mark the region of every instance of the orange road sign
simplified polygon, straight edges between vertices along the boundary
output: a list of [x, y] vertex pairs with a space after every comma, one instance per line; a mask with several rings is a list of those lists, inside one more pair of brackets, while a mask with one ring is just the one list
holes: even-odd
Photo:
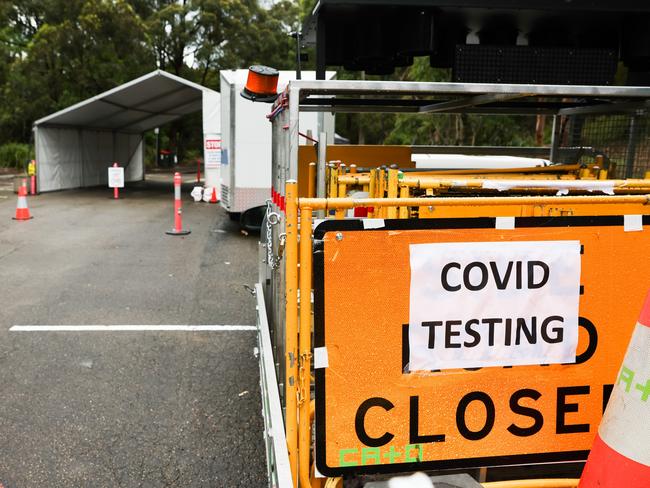
[[[521, 217], [508, 226], [492, 218], [365, 221], [357, 220], [327, 220], [315, 229], [314, 277], [315, 305], [314, 359], [316, 390], [316, 466], [326, 476], [365, 473], [462, 468], [586, 460], [650, 281], [650, 216], [598, 216], [594, 217]], [[552, 251], [554, 243], [578, 243], [578, 315], [572, 323], [570, 300], [562, 313], [553, 316], [553, 301], [542, 310], [533, 293], [550, 283], [555, 269], [576, 270], [575, 262], [562, 263], [562, 251], [544, 264], [543, 252], [527, 264], [515, 254], [511, 264], [491, 258], [480, 265], [482, 248], [498, 253], [502, 243], [546, 243]], [[453, 361], [439, 363], [436, 370], [409, 370], [416, 345], [436, 360], [450, 352], [439, 349], [449, 346], [459, 352], [450, 356], [473, 361], [469, 348], [476, 341], [502, 348], [504, 356], [525, 344], [529, 348], [556, 342], [560, 325], [566, 325], [560, 337], [576, 331], [575, 361], [523, 364], [515, 352], [510, 359], [493, 360], [488, 352], [481, 360], [484, 367], [447, 368]], [[432, 299], [429, 320], [410, 323], [413, 290], [411, 245], [471, 243], [447, 266], [434, 254], [430, 262], [432, 281], [442, 277], [443, 267], [449, 292], [469, 286], [465, 301]], [[511, 289], [518, 316], [508, 317], [507, 299], [497, 309], [503, 316], [478, 316], [468, 327], [467, 310], [489, 311], [495, 296], [481, 293], [493, 280], [495, 289]], [[520, 299], [530, 300], [525, 308], [549, 315], [522, 318]], [[434, 330], [437, 335], [415, 335], [413, 327]], [[543, 293], [556, 293], [558, 284]], [[424, 342], [412, 343], [419, 336]]]

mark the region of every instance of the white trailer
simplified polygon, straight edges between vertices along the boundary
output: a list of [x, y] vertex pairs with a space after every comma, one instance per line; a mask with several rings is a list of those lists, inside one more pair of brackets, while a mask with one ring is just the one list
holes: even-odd
[[[246, 213], [263, 206], [271, 196], [271, 184], [272, 166], [271, 159], [272, 137], [272, 125], [265, 116], [271, 112], [271, 104], [251, 101], [239, 95], [247, 82], [248, 70], [224, 70], [220, 71], [221, 113], [221, 158], [220, 203], [235, 218], [241, 213], [243, 223], [247, 222]], [[328, 143], [333, 143], [334, 129], [334, 115], [330, 113], [320, 114], [324, 126], [319, 128], [319, 113], [300, 113], [300, 126], [303, 133], [311, 132], [315, 139], [321, 130], [328, 134]], [[283, 91], [289, 81], [296, 79], [295, 71], [279, 71], [278, 91]], [[315, 80], [315, 71], [303, 71], [301, 75], [303, 80]], [[335, 78], [336, 72], [327, 72], [326, 77], [329, 81]], [[307, 140], [301, 136], [300, 144], [308, 144]], [[264, 212], [260, 212], [260, 221]]]

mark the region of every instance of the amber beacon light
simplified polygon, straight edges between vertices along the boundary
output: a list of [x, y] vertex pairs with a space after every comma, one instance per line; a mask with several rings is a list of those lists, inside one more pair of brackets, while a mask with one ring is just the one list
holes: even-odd
[[278, 97], [277, 88], [279, 73], [276, 69], [266, 66], [256, 65], [249, 68], [248, 76], [246, 85], [241, 94], [243, 97], [253, 101], [268, 102], [272, 102]]

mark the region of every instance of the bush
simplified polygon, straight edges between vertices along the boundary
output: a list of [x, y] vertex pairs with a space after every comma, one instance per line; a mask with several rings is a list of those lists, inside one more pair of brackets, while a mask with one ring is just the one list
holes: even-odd
[[8, 143], [0, 146], [0, 167], [12, 167], [20, 169], [26, 169], [26, 166], [29, 160], [34, 159], [34, 152], [33, 147], [27, 144], [19, 143]]

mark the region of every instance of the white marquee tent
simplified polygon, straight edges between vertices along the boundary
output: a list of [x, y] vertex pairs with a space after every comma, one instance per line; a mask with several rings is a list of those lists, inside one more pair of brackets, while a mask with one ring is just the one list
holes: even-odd
[[[34, 130], [37, 167], [37, 188], [42, 192], [107, 184], [107, 169], [114, 161], [125, 168], [125, 181], [144, 180], [144, 133], [189, 114], [203, 111], [203, 136], [220, 139], [220, 96], [217, 92], [166, 72], [158, 70], [43, 118], [34, 123]], [[206, 168], [206, 184], [216, 186], [218, 181], [218, 168]]]

